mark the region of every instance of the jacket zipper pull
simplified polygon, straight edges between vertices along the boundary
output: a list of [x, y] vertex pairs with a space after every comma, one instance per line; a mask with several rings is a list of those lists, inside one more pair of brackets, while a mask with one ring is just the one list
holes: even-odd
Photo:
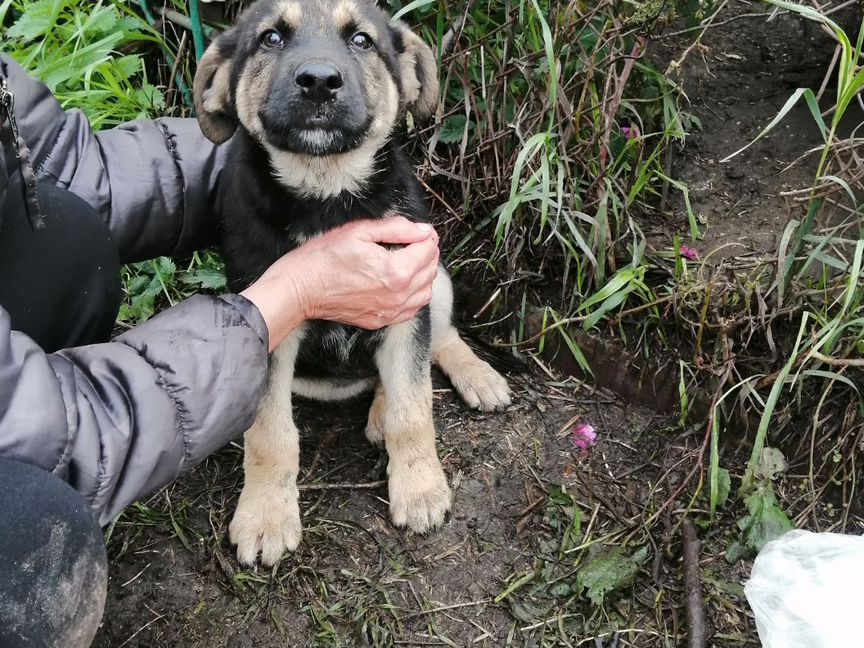
[[36, 230], [44, 228], [45, 224], [38, 199], [35, 174], [31, 162], [30, 151], [19, 132], [14, 114], [14, 94], [8, 90], [8, 83], [6, 78], [0, 75], [0, 109], [3, 113], [0, 117], [0, 126], [7, 120], [10, 126], [16, 158], [19, 162], [21, 171], [24, 199], [26, 212], [32, 229]]
[[20, 157], [18, 154], [18, 142], [17, 144], [18, 133], [17, 124], [14, 118], [14, 95], [8, 89], [8, 83], [5, 77], [0, 77], [0, 107], [3, 111], [2, 120], [0, 120], [0, 126], [2, 122], [8, 120], [10, 125], [16, 150], [16, 157]]

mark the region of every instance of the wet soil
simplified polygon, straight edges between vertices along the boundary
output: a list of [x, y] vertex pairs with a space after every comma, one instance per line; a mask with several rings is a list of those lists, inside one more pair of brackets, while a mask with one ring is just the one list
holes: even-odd
[[[355, 484], [341, 489], [302, 492], [305, 533], [301, 547], [272, 570], [242, 571], [227, 540], [227, 528], [241, 484], [241, 452], [230, 446], [140, 509], [132, 509], [116, 524], [109, 544], [112, 564], [109, 603], [96, 647], [141, 646], [390, 645], [393, 641], [415, 645], [451, 641], [458, 645], [499, 645], [513, 632], [522, 646], [533, 632], [520, 630], [506, 606], [492, 603], [511, 574], [531, 566], [540, 541], [550, 536], [543, 522], [548, 489], [562, 486], [577, 494], [583, 490], [582, 481], [595, 473], [611, 480], [615, 475], [639, 473], [639, 483], [646, 485], [661, 465], [648, 457], [663, 455], [662, 448], [668, 442], [658, 416], [591, 391], [578, 383], [553, 381], [539, 371], [513, 379], [517, 399], [505, 413], [482, 414], [468, 411], [441, 379], [436, 394], [436, 422], [440, 437], [439, 451], [456, 499], [446, 526], [423, 537], [395, 529], [389, 522], [385, 487], [364, 488], [385, 478], [385, 452], [367, 443], [362, 433], [368, 401], [332, 408], [309, 404], [300, 406], [303, 481]], [[593, 421], [602, 440], [585, 456], [579, 456], [569, 434], [576, 421]], [[583, 500], [589, 513], [594, 499], [586, 493]], [[627, 487], [622, 480], [612, 491]]]
[[[797, 88], [810, 88], [818, 94], [834, 53], [835, 41], [807, 20], [780, 14], [767, 23], [767, 17], [750, 15], [767, 7], [756, 3], [741, 3], [718, 17], [717, 22], [732, 21], [708, 31], [700, 44], [692, 50], [677, 76], [691, 104], [686, 110], [696, 116], [701, 126], [694, 127], [682, 150], [673, 150], [672, 175], [686, 184], [704, 235], [693, 246], [704, 255], [712, 252], [715, 259], [750, 254], [772, 256], [789, 219], [802, 217], [803, 203], [801, 194], [793, 194], [812, 185], [818, 160], [816, 149], [822, 142], [819, 130], [803, 99], [766, 136], [732, 159], [724, 160], [753, 141], [782, 109]], [[671, 190], [672, 219], [655, 221], [646, 227], [657, 247], [671, 247], [671, 233], [687, 234], [683, 199]], [[653, 42], [649, 54], [661, 70], [681, 55], [681, 44], [674, 38]], [[842, 138], [864, 121], [862, 109], [857, 104], [850, 109], [839, 132]], [[861, 16], [861, 7], [832, 16], [856, 31]], [[835, 78], [830, 78], [821, 97], [822, 110], [830, 108], [834, 95]]]

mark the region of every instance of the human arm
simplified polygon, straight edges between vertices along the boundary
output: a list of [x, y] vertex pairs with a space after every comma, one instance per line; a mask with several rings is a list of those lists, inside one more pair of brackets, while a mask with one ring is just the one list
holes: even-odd
[[110, 342], [46, 354], [28, 337], [12, 329], [7, 313], [0, 307], [0, 456], [38, 465], [67, 480], [90, 501], [101, 523], [106, 524], [130, 502], [169, 483], [251, 424], [266, 374], [267, 356], [267, 329], [257, 309], [246, 299], [237, 295], [222, 297], [195, 296]]
[[[166, 485], [251, 425], [266, 375], [267, 352], [305, 319], [328, 318], [372, 329], [409, 318], [428, 301], [437, 263], [437, 235], [401, 218], [384, 222], [351, 224], [305, 245], [284, 257], [242, 295], [197, 296], [183, 302], [110, 342], [45, 354], [30, 338], [12, 329], [7, 313], [0, 307], [0, 456], [38, 465], [64, 478], [89, 499], [101, 523], [109, 523], [127, 504]], [[408, 245], [391, 252], [377, 245], [377, 240]]]
[[[304, 319], [336, 319], [371, 329], [408, 318], [427, 300], [437, 260], [437, 237], [405, 221], [394, 227], [391, 220], [374, 226], [356, 224], [312, 242], [282, 260], [243, 296], [194, 297], [109, 343], [45, 354], [27, 337], [12, 330], [8, 315], [0, 308], [0, 455], [40, 465], [67, 479], [90, 499], [103, 524], [113, 518], [125, 505], [173, 480], [251, 424], [266, 374], [267, 351]], [[173, 129], [171, 137], [154, 136], [158, 122], [147, 122], [95, 136], [80, 113], [63, 113], [50, 93], [2, 55], [0, 62], [16, 95], [16, 118], [32, 153], [37, 177], [71, 189], [96, 207], [110, 225], [124, 260], [182, 251], [206, 242], [206, 219], [220, 165], [220, 154], [202, 139], [195, 123], [187, 120]], [[376, 242], [412, 244], [401, 250], [386, 253]], [[321, 272], [313, 278], [307, 271], [313, 267]], [[334, 276], [360, 282], [339, 283]]]
[[217, 147], [204, 138], [195, 120], [171, 118], [137, 121], [94, 134], [84, 114], [77, 110], [64, 111], [48, 89], [29, 75], [8, 56], [0, 54], [0, 75], [4, 76], [15, 99], [15, 115], [19, 130], [30, 151], [37, 180], [51, 182], [68, 189], [91, 204], [108, 224], [119, 249], [121, 262], [129, 262], [165, 255], [181, 254], [212, 244], [215, 229], [211, 219], [213, 198], [229, 144]]

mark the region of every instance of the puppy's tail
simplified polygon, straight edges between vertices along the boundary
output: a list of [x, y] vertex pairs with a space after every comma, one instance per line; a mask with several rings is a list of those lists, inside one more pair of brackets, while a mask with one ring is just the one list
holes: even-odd
[[460, 335], [479, 358], [490, 364], [497, 372], [508, 374], [519, 374], [528, 373], [529, 365], [526, 359], [513, 348], [495, 346], [480, 338], [478, 334], [464, 326], [459, 327]]

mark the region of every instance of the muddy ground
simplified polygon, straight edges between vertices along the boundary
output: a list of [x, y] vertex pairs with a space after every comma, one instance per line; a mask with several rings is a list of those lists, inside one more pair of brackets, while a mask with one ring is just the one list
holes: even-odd
[[[555, 535], [543, 525], [548, 490], [565, 484], [590, 513], [596, 502], [580, 483], [596, 473], [599, 479], [638, 474], [641, 485], [660, 470], [659, 448], [673, 440], [662, 432], [658, 418], [572, 383], [553, 385], [538, 372], [514, 381], [517, 402], [503, 414], [469, 413], [445, 387], [436, 394], [436, 420], [443, 463], [454, 488], [455, 504], [446, 527], [423, 538], [394, 529], [388, 519], [385, 487], [362, 488], [385, 477], [385, 456], [362, 437], [366, 402], [325, 412], [314, 404], [302, 407], [302, 464], [307, 474], [303, 481], [353, 483], [358, 487], [302, 493], [305, 535], [300, 549], [271, 572], [242, 572], [235, 560], [225, 534], [241, 483], [240, 450], [228, 447], [183, 481], [148, 502], [145, 509], [131, 511], [115, 527], [110, 544], [113, 568], [108, 609], [97, 646], [154, 646], [349, 645], [470, 645], [501, 645], [512, 631], [519, 646], [533, 633], [519, 629], [530, 624], [513, 620], [506, 605], [491, 604], [511, 575], [532, 566], [539, 543]], [[585, 459], [577, 457], [568, 433], [573, 420], [593, 422], [603, 439]]]
[[[341, 407], [301, 404], [302, 482], [340, 487], [302, 492], [305, 534], [301, 548], [272, 570], [241, 571], [227, 540], [227, 527], [242, 483], [240, 446], [228, 447], [169, 489], [128, 510], [110, 532], [111, 581], [105, 619], [95, 645], [99, 648], [170, 646], [370, 645], [453, 646], [681, 646], [686, 636], [678, 523], [690, 489], [678, 493], [696, 460], [703, 430], [683, 433], [672, 418], [603, 394], [532, 361], [530, 373], [513, 378], [515, 403], [504, 413], [482, 414], [467, 411], [439, 377], [435, 403], [439, 450], [455, 494], [454, 510], [443, 529], [422, 538], [394, 529], [387, 519], [386, 487], [374, 485], [385, 476], [385, 456], [362, 437], [367, 401]], [[808, 185], [815, 160], [783, 172], [784, 168], [819, 141], [806, 110], [796, 110], [774, 135], [728, 164], [718, 161], [753, 138], [800, 84], [818, 88], [832, 45], [815, 30], [787, 17], [766, 27], [764, 17], [742, 17], [710, 30], [684, 63], [682, 82], [702, 127], [673, 158], [673, 172], [691, 187], [694, 207], [709, 226], [700, 253], [729, 243], [756, 252], [771, 252], [789, 216], [790, 202], [780, 193]], [[732, 509], [701, 535], [706, 544], [701, 563], [712, 646], [759, 646], [741, 591], [750, 563], [727, 564], [722, 555], [740, 511]], [[647, 551], [632, 585], [607, 596], [599, 607], [577, 591], [577, 569], [605, 550], [619, 546], [624, 555]], [[645, 224], [658, 245], [670, 246], [670, 230], [683, 226], [681, 206], [673, 200], [675, 216]], [[576, 422], [591, 422], [600, 434], [598, 445], [583, 454], [574, 449], [569, 432]], [[660, 62], [675, 59], [689, 41], [683, 36], [652, 42], [650, 55]], [[628, 628], [615, 643], [608, 635], [610, 628]], [[734, 449], [727, 447], [724, 461], [735, 470]], [[761, 6], [737, 6], [737, 13], [762, 11]], [[705, 503], [698, 499], [691, 508], [697, 518]], [[794, 491], [794, 477], [778, 487]]]
[[[790, 192], [806, 190], [813, 182], [822, 137], [802, 99], [768, 135], [728, 162], [723, 159], [749, 144], [783, 107], [796, 88], [809, 87], [818, 93], [832, 58], [835, 42], [807, 20], [780, 14], [767, 23], [769, 6], [758, 3], [739, 3], [717, 17], [717, 22], [732, 21], [709, 31], [689, 55], [678, 76], [691, 105], [683, 109], [696, 115], [702, 125], [687, 137], [683, 151], [673, 149], [672, 172], [688, 186], [693, 207], [705, 232], [694, 246], [704, 254], [713, 251], [716, 258], [774, 252], [790, 216], [801, 218], [803, 200]], [[681, 55], [681, 43], [675, 38], [653, 42], [648, 56], [661, 68]], [[864, 119], [864, 114], [857, 104], [851, 107], [840, 134], [843, 138]], [[678, 217], [679, 234], [686, 234], [683, 200], [673, 189], [670, 200]], [[647, 225], [658, 243], [670, 236], [668, 219]], [[861, 8], [838, 16], [852, 33], [857, 32]], [[830, 106], [834, 91], [828, 83], [822, 105]]]

